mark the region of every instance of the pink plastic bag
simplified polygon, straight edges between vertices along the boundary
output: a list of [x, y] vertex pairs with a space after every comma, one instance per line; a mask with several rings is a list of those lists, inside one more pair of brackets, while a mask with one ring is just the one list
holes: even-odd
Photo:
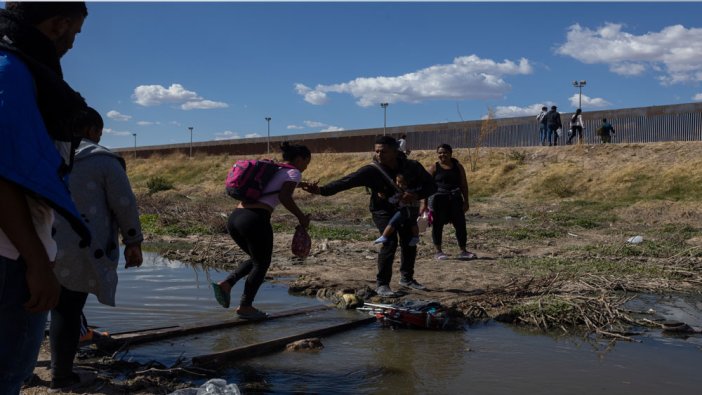
[[304, 227], [298, 225], [294, 234], [292, 241], [291, 247], [292, 253], [296, 256], [300, 258], [304, 258], [308, 256], [311, 250], [311, 239], [308, 233]]

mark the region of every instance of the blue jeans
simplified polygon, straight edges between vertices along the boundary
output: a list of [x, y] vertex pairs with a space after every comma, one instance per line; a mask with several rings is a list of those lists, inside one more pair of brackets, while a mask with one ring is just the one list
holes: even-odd
[[540, 132], [539, 136], [541, 144], [544, 145], [545, 145], [547, 137], [548, 137], [548, 128], [546, 124], [541, 123], [540, 126]]
[[0, 394], [19, 394], [22, 383], [32, 375], [44, 335], [48, 312], [36, 313], [30, 313], [24, 309], [23, 304], [30, 298], [25, 276], [26, 266], [22, 260], [13, 260], [0, 256]]

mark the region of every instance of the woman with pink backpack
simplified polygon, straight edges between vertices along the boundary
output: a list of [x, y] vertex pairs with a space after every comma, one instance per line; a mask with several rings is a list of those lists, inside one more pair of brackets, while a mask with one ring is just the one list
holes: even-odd
[[245, 287], [236, 312], [239, 317], [245, 319], [265, 319], [268, 315], [252, 306], [255, 297], [264, 279], [271, 262], [273, 249], [273, 231], [270, 220], [272, 212], [279, 203], [298, 218], [300, 226], [305, 229], [309, 226], [310, 218], [308, 214], [304, 214], [293, 199], [293, 193], [301, 179], [301, 173], [305, 171], [311, 160], [311, 151], [305, 145], [294, 145], [284, 142], [281, 146], [283, 161], [280, 167], [263, 188], [261, 197], [254, 201], [241, 201], [228, 218], [227, 229], [231, 237], [241, 249], [249, 255], [250, 259], [244, 261], [224, 280], [218, 283], [212, 283], [215, 296], [218, 303], [227, 309], [230, 305], [231, 291], [237, 281], [246, 277]]

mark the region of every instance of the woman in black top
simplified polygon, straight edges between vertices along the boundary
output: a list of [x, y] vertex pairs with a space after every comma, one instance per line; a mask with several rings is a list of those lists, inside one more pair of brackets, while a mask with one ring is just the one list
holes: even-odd
[[[444, 260], [449, 258], [442, 250], [442, 238], [443, 226], [450, 222], [455, 228], [457, 241], [461, 251], [457, 258], [462, 259], [476, 259], [476, 255], [466, 250], [467, 236], [465, 213], [469, 208], [467, 179], [464, 167], [456, 159], [452, 158], [452, 147], [447, 144], [441, 144], [437, 149], [439, 161], [432, 165], [428, 170], [434, 179], [438, 190], [429, 200], [429, 207], [433, 212], [432, 239], [436, 252], [434, 257], [438, 260]], [[427, 208], [423, 205], [420, 212]]]

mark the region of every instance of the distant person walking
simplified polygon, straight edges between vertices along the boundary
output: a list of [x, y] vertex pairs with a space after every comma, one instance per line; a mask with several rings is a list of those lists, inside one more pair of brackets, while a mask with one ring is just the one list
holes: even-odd
[[54, 273], [62, 287], [58, 305], [52, 310], [49, 335], [51, 350], [51, 365], [52, 377], [50, 385], [51, 390], [70, 390], [94, 380], [94, 376], [74, 372], [73, 363], [78, 347], [81, 324], [81, 314], [89, 293], [95, 294], [100, 303], [115, 307], [115, 297], [118, 280], [117, 269], [120, 255], [119, 236], [124, 244], [125, 268], [141, 266], [143, 260], [141, 246], [143, 240], [136, 198], [129, 183], [124, 158], [99, 144], [103, 131], [103, 119], [95, 109], [88, 108], [87, 112], [78, 122], [78, 132], [84, 136], [75, 154], [75, 162], [68, 181], [77, 207], [87, 222], [93, 236], [91, 245], [85, 247], [63, 216], [56, 216], [54, 227], [56, 231], [53, 239], [59, 244]]
[[281, 167], [264, 188], [262, 197], [256, 202], [241, 202], [228, 218], [227, 229], [231, 237], [244, 252], [251, 258], [241, 262], [235, 271], [224, 280], [218, 283], [211, 283], [218, 303], [227, 309], [230, 304], [231, 291], [237, 281], [246, 277], [244, 289], [236, 314], [242, 319], [266, 319], [267, 314], [253, 307], [253, 302], [271, 263], [273, 250], [273, 231], [271, 223], [271, 216], [276, 206], [280, 203], [297, 218], [301, 227], [308, 228], [310, 220], [309, 215], [302, 212], [293, 198], [293, 193], [301, 179], [301, 175], [307, 168], [311, 160], [311, 151], [305, 145], [295, 145], [284, 142], [281, 146], [283, 162], [293, 166], [294, 168]]
[[548, 136], [549, 146], [558, 146], [558, 130], [562, 128], [562, 123], [560, 114], [557, 110], [557, 106], [553, 105], [551, 109], [545, 116], [546, 122], [548, 129]]
[[612, 125], [608, 122], [606, 118], [603, 118], [601, 126], [597, 130], [597, 134], [600, 136], [602, 144], [611, 143], [612, 135], [616, 133]]
[[403, 133], [398, 141], [398, 147], [399, 151], [403, 153], [407, 156], [411, 153], [407, 146], [407, 135]]
[[[392, 136], [379, 136], [375, 141], [373, 163], [363, 166], [354, 172], [323, 186], [308, 184], [302, 188], [308, 192], [328, 197], [352, 188], [364, 186], [371, 190], [369, 207], [373, 221], [382, 235], [392, 217], [398, 209], [398, 205], [390, 202], [388, 198], [396, 193], [392, 180], [397, 174], [401, 173], [417, 181], [418, 189], [414, 192], [405, 192], [401, 199], [403, 203], [410, 204], [425, 199], [435, 192], [435, 186], [432, 178], [420, 163], [406, 158], [404, 154], [400, 153], [397, 142]], [[401, 277], [399, 283], [402, 287], [424, 290], [424, 286], [415, 280], [414, 275], [417, 247], [409, 245], [413, 237], [410, 227], [402, 227], [390, 236], [378, 253], [376, 283], [376, 293], [383, 297], [398, 296], [389, 286], [392, 275], [392, 266], [399, 243], [400, 251], [400, 271]]]
[[579, 107], [571, 118], [570, 125], [572, 133], [568, 139], [567, 144], [571, 144], [572, 139], [577, 135], [578, 137], [578, 144], [583, 144], [583, 132], [584, 126], [582, 118], [582, 111]]
[[537, 122], [539, 126], [539, 140], [542, 146], [545, 146], [547, 137], [548, 130], [547, 121], [545, 117], [548, 112], [548, 108], [545, 106], [543, 106], [541, 111], [536, 117]]
[[467, 251], [467, 235], [465, 213], [469, 208], [467, 175], [464, 168], [459, 161], [452, 157], [452, 147], [447, 144], [442, 144], [437, 147], [437, 152], [439, 161], [434, 163], [428, 170], [429, 174], [433, 177], [437, 187], [437, 192], [428, 199], [428, 204], [424, 200], [420, 209], [421, 213], [428, 208], [433, 211], [432, 239], [435, 250], [435, 260], [445, 260], [450, 257], [442, 250], [442, 238], [443, 228], [445, 224], [451, 223], [455, 230], [458, 245], [461, 251], [457, 258], [467, 260], [478, 258], [474, 253]]

